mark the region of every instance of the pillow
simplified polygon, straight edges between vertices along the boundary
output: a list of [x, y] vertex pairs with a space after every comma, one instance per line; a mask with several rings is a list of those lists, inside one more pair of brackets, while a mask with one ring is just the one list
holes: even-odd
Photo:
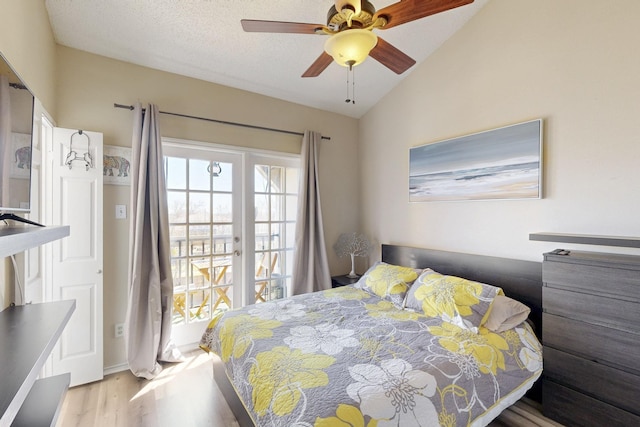
[[493, 300], [498, 295], [504, 294], [501, 288], [478, 282], [468, 280], [460, 277], [443, 275], [432, 270], [428, 269], [423, 271], [410, 290], [405, 301], [405, 307], [417, 311], [421, 312], [430, 317], [439, 317], [445, 321], [476, 332], [479, 327], [487, 320]]
[[497, 295], [494, 300], [488, 317], [483, 326], [494, 332], [503, 332], [519, 325], [527, 319], [530, 312], [530, 308], [524, 304], [511, 298], [501, 295]]
[[417, 278], [420, 270], [417, 271], [413, 268], [394, 265], [381, 262], [376, 262], [359, 280], [354, 286], [392, 302], [399, 307], [402, 307], [405, 296], [410, 286]]

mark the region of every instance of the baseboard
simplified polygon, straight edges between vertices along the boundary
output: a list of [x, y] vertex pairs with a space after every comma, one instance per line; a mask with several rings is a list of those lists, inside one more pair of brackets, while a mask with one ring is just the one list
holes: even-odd
[[124, 371], [128, 369], [128, 365], [126, 362], [120, 364], [107, 367], [104, 367], [103, 371], [103, 375], [105, 376], [116, 373]]
[[[124, 371], [129, 369], [128, 363], [124, 362], [119, 364], [110, 366], [108, 367], [104, 367], [103, 372], [104, 376]], [[195, 351], [200, 349], [198, 343], [189, 343], [191, 344], [186, 344], [178, 347], [178, 348], [182, 354], [187, 354]]]

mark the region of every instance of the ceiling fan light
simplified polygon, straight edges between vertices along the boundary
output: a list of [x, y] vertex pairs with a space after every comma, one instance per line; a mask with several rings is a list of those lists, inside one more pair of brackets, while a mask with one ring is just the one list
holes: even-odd
[[357, 29], [349, 29], [332, 35], [325, 43], [324, 50], [333, 57], [334, 61], [343, 66], [348, 67], [362, 63], [366, 59], [370, 52], [377, 45], [377, 37], [371, 30]]

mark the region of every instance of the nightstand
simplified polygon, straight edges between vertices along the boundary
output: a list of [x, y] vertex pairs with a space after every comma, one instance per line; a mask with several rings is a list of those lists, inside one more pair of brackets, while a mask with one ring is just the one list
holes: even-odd
[[332, 279], [332, 288], [334, 288], [348, 285], [353, 284], [357, 282], [361, 276], [359, 276], [355, 278], [351, 278], [346, 275], [342, 275], [338, 276], [334, 276], [330, 279]]

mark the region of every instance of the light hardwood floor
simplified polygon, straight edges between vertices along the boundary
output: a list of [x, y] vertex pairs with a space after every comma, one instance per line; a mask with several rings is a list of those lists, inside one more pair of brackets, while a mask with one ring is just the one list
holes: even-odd
[[[57, 426], [62, 427], [201, 427], [205, 426], [220, 427], [239, 427], [238, 423], [213, 379], [212, 356], [197, 349], [185, 355], [188, 360], [182, 363], [165, 365], [163, 372], [153, 381], [136, 378], [129, 370], [109, 375], [102, 381], [72, 388], [68, 392], [65, 398]], [[524, 399], [505, 411], [488, 426], [493, 427], [556, 427], [561, 425], [542, 417], [538, 404]]]
[[135, 377], [129, 370], [106, 376], [102, 381], [72, 388], [66, 393], [57, 427], [161, 427], [165, 426], [196, 427], [208, 426], [219, 427], [239, 427], [236, 420], [213, 379], [212, 357], [201, 350], [196, 350], [185, 355], [188, 361], [174, 364], [166, 364], [158, 377], [150, 381]]

